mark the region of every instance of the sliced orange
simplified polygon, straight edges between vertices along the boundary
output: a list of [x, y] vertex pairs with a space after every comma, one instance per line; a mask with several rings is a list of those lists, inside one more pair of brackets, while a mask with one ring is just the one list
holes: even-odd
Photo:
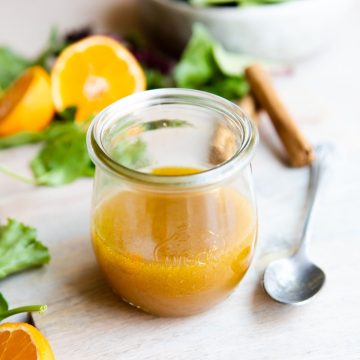
[[0, 136], [11, 135], [21, 131], [39, 131], [46, 127], [52, 119], [54, 112], [54, 108], [51, 91], [50, 76], [41, 66], [35, 66], [27, 70], [14, 82], [0, 99]]
[[54, 360], [55, 358], [51, 348], [47, 340], [42, 333], [33, 326], [26, 323], [5, 323], [0, 325], [0, 360]]
[[51, 76], [52, 82], [52, 92], [56, 110], [61, 111], [68, 107], [73, 106], [77, 107], [76, 121], [82, 122], [98, 112], [108, 105], [117, 100], [133, 93], [145, 90], [146, 84], [144, 73], [139, 63], [129, 51], [121, 44], [112, 38], [104, 36], [90, 36], [67, 47], [59, 56], [53, 68]]

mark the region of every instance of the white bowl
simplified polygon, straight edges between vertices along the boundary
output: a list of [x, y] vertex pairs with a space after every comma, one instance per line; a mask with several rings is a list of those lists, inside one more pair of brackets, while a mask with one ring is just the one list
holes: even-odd
[[186, 44], [191, 33], [192, 23], [197, 22], [205, 24], [214, 37], [224, 45], [229, 51], [241, 52], [269, 59], [291, 63], [303, 59], [316, 52], [332, 39], [341, 23], [350, 0], [295, 0], [278, 4], [241, 7], [225, 7], [195, 8], [186, 3], [175, 0], [142, 0], [141, 6], [144, 19], [149, 31], [164, 43], [167, 47], [180, 49]]

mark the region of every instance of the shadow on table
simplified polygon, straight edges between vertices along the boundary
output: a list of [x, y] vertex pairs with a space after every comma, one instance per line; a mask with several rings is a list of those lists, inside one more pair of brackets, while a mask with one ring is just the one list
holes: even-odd
[[257, 322], [263, 325], [269, 325], [273, 326], [275, 322], [280, 323], [278, 322], [287, 321], [292, 317], [298, 314], [298, 307], [281, 304], [271, 299], [266, 293], [263, 287], [262, 276], [257, 279], [257, 284], [252, 294], [251, 308], [253, 316]]
[[[96, 317], [96, 314], [101, 314], [101, 319], [110, 319], [116, 317], [118, 317], [122, 319], [131, 317], [132, 318], [136, 317], [144, 320], [148, 320], [155, 317], [127, 304], [116, 295], [107, 284], [100, 271], [97, 264], [95, 262], [83, 268], [74, 275], [68, 284], [73, 288], [72, 293], [75, 300], [78, 305], [78, 312], [92, 312]], [[102, 310], [99, 312], [99, 307]]]

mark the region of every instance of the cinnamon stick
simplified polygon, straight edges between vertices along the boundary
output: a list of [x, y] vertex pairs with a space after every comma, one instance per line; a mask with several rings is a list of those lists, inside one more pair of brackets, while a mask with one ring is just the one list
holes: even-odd
[[238, 102], [237, 100], [237, 105], [247, 114], [249, 118], [255, 122], [258, 126], [259, 121], [260, 109], [259, 105], [256, 102], [253, 96], [254, 95], [249, 94], [241, 98]]
[[281, 100], [273, 86], [270, 77], [260, 65], [256, 64], [247, 68], [245, 73], [253, 94], [256, 100], [269, 115], [272, 122], [288, 154], [290, 165], [298, 167], [308, 165], [314, 160], [314, 152], [312, 146], [302, 133], [294, 120]]
[[[227, 128], [223, 123], [220, 122], [216, 124], [214, 132], [211, 143], [210, 153], [209, 154], [209, 160], [213, 165], [217, 165], [228, 160], [235, 154], [236, 150], [236, 140], [234, 135], [232, 131]], [[237, 103], [250, 119], [256, 123], [254, 124], [258, 124], [259, 120], [259, 109], [258, 105], [253, 97], [249, 94], [242, 98]]]
[[215, 127], [214, 133], [212, 138], [209, 156], [209, 160], [211, 164], [216, 165], [223, 163], [229, 159], [235, 154], [236, 150], [236, 140], [233, 132], [229, 129], [222, 122], [218, 122]]

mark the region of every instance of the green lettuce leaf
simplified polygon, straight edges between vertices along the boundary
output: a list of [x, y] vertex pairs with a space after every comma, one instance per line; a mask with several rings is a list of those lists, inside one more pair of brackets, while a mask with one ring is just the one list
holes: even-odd
[[85, 177], [92, 176], [94, 172], [94, 166], [89, 157], [86, 144], [86, 133], [81, 126], [73, 122], [55, 124], [47, 131], [45, 143], [40, 151], [31, 162], [31, 168], [37, 183], [43, 185], [50, 185], [54, 186], [69, 183], [80, 177]]
[[194, 24], [193, 33], [184, 51], [178, 64], [176, 65], [174, 75], [177, 86], [187, 88], [199, 88], [203, 85], [211, 80], [217, 71], [217, 67], [213, 57], [212, 50], [214, 46], [214, 42], [208, 33], [205, 27], [199, 24]]
[[215, 44], [212, 49], [213, 54], [215, 61], [223, 75], [231, 77], [239, 77], [243, 76], [245, 71], [246, 67], [255, 62], [258, 61], [257, 59], [248, 55], [244, 54], [239, 54], [226, 51], [220, 44]]
[[240, 54], [236, 54], [228, 52], [218, 43], [212, 38], [204, 26], [200, 24], [195, 24], [193, 30], [192, 36], [179, 62], [175, 68], [174, 75], [177, 87], [192, 88], [207, 91], [224, 97], [228, 99], [233, 100], [243, 97], [249, 90], [244, 74], [245, 68], [255, 60], [251, 57]]
[[[0, 226], [0, 279], [4, 278], [9, 275], [29, 268], [42, 265], [48, 263], [50, 259], [48, 248], [41, 243], [37, 238], [35, 229], [12, 219], [8, 219], [7, 225]], [[4, 302], [2, 301], [2, 306], [4, 309]]]

